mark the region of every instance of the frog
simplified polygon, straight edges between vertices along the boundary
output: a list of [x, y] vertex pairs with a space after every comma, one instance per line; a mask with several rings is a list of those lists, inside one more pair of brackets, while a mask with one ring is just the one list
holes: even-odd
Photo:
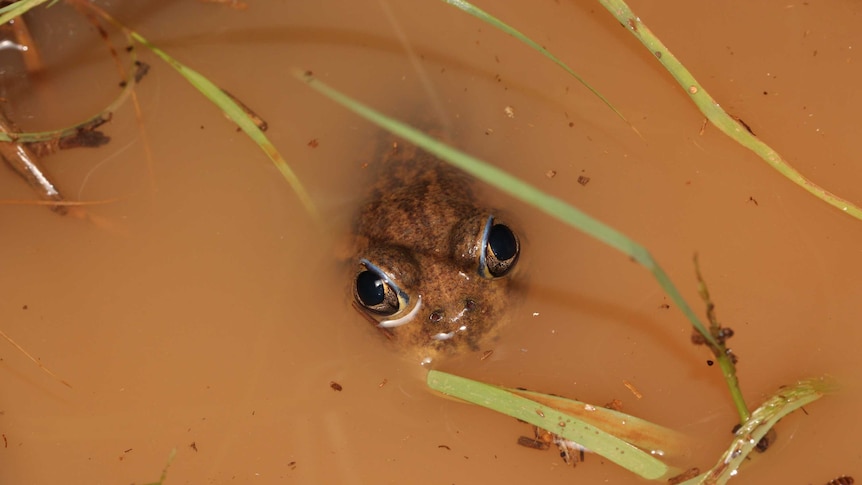
[[353, 224], [352, 289], [354, 306], [361, 315], [407, 355], [418, 357], [423, 365], [444, 357], [478, 351], [497, 338], [501, 326], [508, 320], [521, 250], [521, 240], [509, 221], [483, 204], [477, 195], [477, 182], [464, 172], [444, 162], [428, 152], [404, 141], [391, 138], [366, 167], [371, 176], [367, 197], [359, 204]]

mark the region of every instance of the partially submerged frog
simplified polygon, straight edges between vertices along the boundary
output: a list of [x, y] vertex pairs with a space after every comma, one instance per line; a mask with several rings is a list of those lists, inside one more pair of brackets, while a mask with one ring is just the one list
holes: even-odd
[[495, 213], [479, 204], [474, 195], [473, 181], [465, 174], [412, 145], [394, 142], [386, 148], [379, 161], [369, 165], [374, 179], [370, 195], [360, 206], [354, 226], [354, 241], [356, 269], [353, 278], [354, 306], [390, 339], [409, 353], [416, 352], [424, 364], [441, 355], [480, 350], [480, 346], [495, 336], [495, 331], [507, 315], [512, 284], [512, 275], [519, 259], [520, 245], [518, 237]]

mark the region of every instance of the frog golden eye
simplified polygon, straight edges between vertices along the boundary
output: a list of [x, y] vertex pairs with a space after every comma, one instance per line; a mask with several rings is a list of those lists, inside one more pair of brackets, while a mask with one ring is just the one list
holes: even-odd
[[380, 268], [366, 260], [362, 258], [361, 263], [367, 268], [357, 274], [354, 287], [354, 295], [357, 302], [364, 308], [379, 315], [388, 316], [395, 314], [402, 308], [406, 306], [408, 299], [407, 295], [402, 292]]
[[517, 237], [509, 227], [503, 224], [495, 223], [493, 216], [489, 216], [484, 228], [481, 241], [481, 252], [479, 264], [479, 274], [486, 278], [497, 278], [506, 275], [514, 266], [518, 259], [520, 249]]

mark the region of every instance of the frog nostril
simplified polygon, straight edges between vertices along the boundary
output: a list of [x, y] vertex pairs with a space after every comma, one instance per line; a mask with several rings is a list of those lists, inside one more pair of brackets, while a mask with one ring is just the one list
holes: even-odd
[[436, 323], [440, 322], [443, 318], [443, 312], [438, 310], [433, 312], [429, 315], [429, 319], [432, 323]]
[[477, 303], [473, 300], [468, 298], [465, 302], [465, 307], [464, 305], [465, 310], [469, 311], [473, 311], [477, 307]]

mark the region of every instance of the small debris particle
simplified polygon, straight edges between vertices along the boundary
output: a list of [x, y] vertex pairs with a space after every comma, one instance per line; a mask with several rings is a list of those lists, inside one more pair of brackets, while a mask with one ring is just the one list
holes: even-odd
[[831, 480], [825, 484], [828, 485], [853, 485], [855, 481], [852, 476], [848, 476], [844, 475]]
[[712, 366], [714, 365], [714, 361], [712, 360], [707, 360], [706, 362], [708, 366]]
[[641, 399], [643, 396], [631, 382], [627, 380], [623, 380], [623, 385], [632, 392], [632, 393], [637, 399]]
[[728, 349], [724, 351], [724, 355], [728, 356], [730, 358], [730, 362], [734, 364], [734, 365], [738, 363], [739, 361], [739, 357], [738, 357], [733, 353], [733, 349]]
[[318, 139], [314, 138], [315, 139], [311, 139], [306, 145], [312, 148], [317, 148], [319, 145]]
[[150, 65], [144, 62], [136, 61], [135, 63], [136, 69], [133, 77], [136, 83], [140, 83], [142, 79], [146, 76], [150, 69]]
[[752, 196], [750, 196], [748, 200], [749, 202], [753, 202], [755, 206], [759, 206], [759, 204], [757, 200]]
[[768, 95], [768, 91], [766, 91], [764, 90], [762, 94], [764, 95]]
[[693, 467], [676, 476], [672, 477], [668, 479], [668, 485], [676, 485], [684, 482], [690, 479], [695, 477], [700, 474], [699, 468]]
[[494, 130], [491, 128], [487, 128], [485, 131], [485, 135], [489, 135], [493, 134]]
[[124, 453], [128, 453], [134, 450], [131, 448], [124, 450]]
[[543, 418], [545, 417], [543, 411], [539, 409], [537, 409], [536, 412], [536, 414]]
[[574, 127], [575, 123], [574, 125], [574, 122], [569, 122], [568, 125], [570, 128]]
[[661, 309], [670, 309], [670, 305], [667, 303], [663, 303], [658, 307]]
[[507, 106], [504, 108], [504, 112], [508, 118], [512, 118], [512, 120], [515, 116], [513, 107], [509, 106]]
[[388, 383], [388, 379], [386, 378], [385, 378], [378, 384], [378, 388], [382, 388], [383, 387]]
[[196, 452], [198, 452], [198, 448], [197, 447], [196, 442], [193, 441], [189, 446], [190, 448]]
[[487, 359], [493, 355], [494, 351], [493, 349], [489, 349], [489, 350], [484, 351], [480, 358], [480, 361], [483, 361]]
[[770, 428], [767, 432], [758, 442], [755, 447], [756, 450], [761, 453], [765, 452], [777, 439], [777, 433], [774, 428]]
[[498, 63], [500, 63], [500, 60], [498, 56], [496, 54], [495, 57], [495, 61]]
[[518, 437], [517, 443], [518, 445], [533, 449], [542, 450], [547, 450], [549, 447], [549, 443], [541, 440], [537, 439], [530, 438], [525, 436]]
[[698, 93], [698, 89], [697, 86], [693, 85], [691, 85], [688, 89], [689, 93], [693, 95]]
[[579, 175], [577, 181], [580, 185], [585, 186], [591, 181], [590, 177]]
[[8, 442], [7, 438], [5, 434], [2, 434], [2, 436], [4, 444], [4, 448], [8, 448]]
[[545, 174], [545, 176], [549, 179], [551, 179], [555, 177], [557, 173], [555, 170], [548, 170]]
[[750, 127], [745, 121], [738, 117], [732, 116], [733, 119], [743, 126], [751, 135], [756, 136], [756, 135]]
[[621, 411], [623, 408], [623, 404], [621, 400], [617, 399], [613, 399], [613, 400], [605, 405], [605, 408], [617, 411]]
[[24, 310], [28, 310], [28, 305], [24, 304], [26, 305], [23, 305], [22, 309]]
[[451, 451], [451, 448], [447, 445], [443, 444], [436, 446], [440, 449], [445, 449]]
[[339, 392], [343, 390], [343, 387], [338, 383], [334, 381], [331, 381], [330, 383], [330, 387], [334, 390]]
[[296, 461], [292, 461], [287, 464], [287, 465], [291, 470], [295, 470], [297, 466], [297, 462]]
[[655, 51], [654, 54], [657, 57], [655, 58], [661, 59], [662, 55], [661, 51]]
[[627, 20], [627, 23], [630, 29], [635, 32], [639, 32], [638, 31], [637, 25], [634, 18], [631, 18]]

